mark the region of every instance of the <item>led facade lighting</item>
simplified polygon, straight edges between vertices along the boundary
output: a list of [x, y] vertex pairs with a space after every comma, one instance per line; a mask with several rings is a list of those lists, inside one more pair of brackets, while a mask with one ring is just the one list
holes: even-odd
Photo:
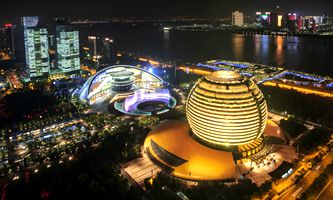
[[50, 71], [50, 62], [48, 50], [49, 50], [48, 39], [48, 32], [47, 28], [38, 26], [38, 22], [39, 20], [37, 16], [32, 16], [28, 17], [22, 17], [22, 24], [24, 31], [24, 37], [25, 57], [28, 73], [30, 78], [34, 78], [38, 77], [47, 76]]
[[58, 34], [57, 43], [58, 65], [58, 67], [63, 70], [62, 71], [66, 73], [68, 72], [79, 71], [80, 69], [80, 58], [79, 53], [80, 55], [79, 42], [79, 32], [77, 31], [63, 30], [59, 30]]
[[188, 97], [186, 111], [189, 124], [194, 135], [203, 142], [217, 146], [232, 146], [243, 145], [254, 142], [262, 136], [266, 125], [267, 113], [267, 108], [263, 95], [254, 82], [238, 73], [231, 71], [216, 71], [199, 80], [192, 89]]
[[24, 30], [25, 53], [26, 59], [26, 65], [27, 65], [30, 78], [40, 77], [48, 74], [50, 71], [49, 57], [48, 50], [49, 49], [48, 44], [48, 32], [46, 28], [33, 27], [31, 28], [29, 27]]
[[115, 110], [125, 114], [141, 116], [148, 115], [155, 115], [167, 112], [176, 106], [176, 99], [171, 96], [162, 79], [156, 75], [144, 69], [127, 65], [115, 65], [103, 69], [88, 79], [81, 89], [75, 91], [74, 95], [76, 95], [82, 103], [84, 103], [101, 112], [108, 112], [112, 109], [111, 113]]
[[266, 129], [266, 122], [268, 113], [265, 100], [263, 95], [255, 83], [251, 80], [236, 72], [230, 71], [215, 71], [198, 80], [190, 92], [187, 100], [186, 109], [187, 121], [180, 120], [163, 122], [152, 130], [148, 135], [144, 143], [144, 149], [148, 156], [154, 161], [171, 170], [171, 174], [177, 177], [190, 180], [234, 180], [240, 177], [236, 169], [236, 163], [243, 158], [248, 158], [256, 154], [264, 148], [264, 131], [266, 136], [269, 131], [274, 138], [274, 131], [270, 122]]

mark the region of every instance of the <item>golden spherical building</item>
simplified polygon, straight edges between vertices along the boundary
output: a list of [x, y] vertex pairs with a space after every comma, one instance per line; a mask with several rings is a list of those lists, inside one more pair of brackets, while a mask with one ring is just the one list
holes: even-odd
[[170, 170], [174, 176], [186, 179], [195, 180], [232, 180], [240, 177], [239, 171], [235, 169], [237, 161], [255, 154], [264, 147], [263, 134], [266, 126], [267, 114], [267, 108], [263, 95], [254, 82], [246, 77], [236, 72], [230, 71], [216, 71], [198, 80], [194, 87], [191, 90], [188, 96], [186, 108], [187, 121], [171, 121], [162, 123], [150, 132], [145, 140], [144, 147], [146, 154], [156, 163], [158, 163]]
[[187, 118], [192, 131], [196, 137], [206, 143], [216, 146], [243, 145], [254, 141], [261, 138], [265, 128], [267, 116], [267, 110], [265, 101], [263, 95], [254, 82], [238, 73], [233, 71], [216, 71], [206, 76], [198, 81], [189, 94], [186, 109]]

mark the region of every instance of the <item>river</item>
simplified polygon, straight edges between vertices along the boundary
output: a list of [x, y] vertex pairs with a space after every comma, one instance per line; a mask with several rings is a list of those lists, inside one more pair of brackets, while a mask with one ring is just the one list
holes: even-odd
[[241, 61], [245, 61], [277, 66], [326, 76], [326, 75], [333, 76], [333, 39], [322, 38], [300, 37], [271, 36], [263, 35], [243, 35], [225, 31], [212, 31], [208, 32], [202, 31], [170, 31], [167, 33], [161, 30], [150, 28], [117, 28], [105, 25], [97, 25], [99, 26], [79, 27], [81, 43], [86, 44], [88, 35], [113, 37], [119, 50], [135, 53], [140, 55], [153, 57], [166, 60], [173, 60], [195, 62], [200, 62], [213, 59], [225, 59]]

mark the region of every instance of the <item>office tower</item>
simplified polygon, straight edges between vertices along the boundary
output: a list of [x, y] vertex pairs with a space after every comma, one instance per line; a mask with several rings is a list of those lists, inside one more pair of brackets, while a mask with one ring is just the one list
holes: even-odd
[[69, 19], [66, 19], [62, 18], [60, 19], [56, 19], [56, 26], [57, 54], [58, 68], [67, 75], [78, 74], [80, 73], [80, 59], [79, 36], [79, 32], [73, 28], [70, 24], [70, 23]]
[[331, 25], [333, 24], [333, 17], [330, 17], [326, 16], [323, 20], [324, 23]]
[[112, 65], [116, 63], [116, 54], [115, 43], [113, 39], [106, 37], [104, 39], [103, 37], [102, 44], [101, 55], [101, 59], [100, 61], [102, 66], [107, 66]]
[[244, 24], [244, 16], [242, 12], [236, 11], [234, 12], [232, 12], [232, 25], [235, 26], [243, 26]]
[[296, 30], [298, 21], [297, 20], [297, 14], [295, 13], [288, 13], [287, 24], [287, 26], [290, 32], [295, 32]]
[[271, 16], [270, 18], [271, 13], [269, 12], [263, 12], [265, 13], [260, 12], [256, 12], [256, 22], [261, 26], [267, 28], [271, 25]]
[[286, 22], [286, 20], [284, 14], [279, 12], [273, 12], [270, 14], [271, 28], [278, 29], [285, 28]]
[[282, 27], [283, 25], [283, 15], [277, 15], [277, 27]]
[[50, 71], [49, 55], [48, 50], [49, 49], [48, 42], [48, 30], [44, 27], [38, 26], [38, 17], [22, 17], [22, 23], [24, 31], [24, 36], [25, 54], [27, 70], [30, 78], [32, 79], [44, 77], [47, 77]]
[[14, 39], [13, 28], [14, 28], [12, 24], [5, 24], [3, 28], [0, 28], [0, 61], [3, 61], [15, 59], [15, 52]]
[[305, 29], [308, 30], [315, 32], [316, 32], [316, 27], [317, 25], [322, 23], [323, 21], [323, 17], [321, 16], [304, 16], [305, 24]]
[[299, 33], [301, 30], [303, 30], [304, 24], [304, 18], [302, 16], [298, 16], [297, 21], [297, 28]]
[[35, 27], [38, 25], [39, 20], [38, 16], [29, 16], [25, 17], [22, 17], [21, 21], [22, 23], [22, 25], [24, 28]]
[[93, 50], [93, 60], [97, 59], [97, 37], [95, 36], [88, 36], [89, 46], [90, 49]]
[[314, 20], [316, 24], [322, 24], [324, 20], [324, 16], [312, 16], [312, 17]]

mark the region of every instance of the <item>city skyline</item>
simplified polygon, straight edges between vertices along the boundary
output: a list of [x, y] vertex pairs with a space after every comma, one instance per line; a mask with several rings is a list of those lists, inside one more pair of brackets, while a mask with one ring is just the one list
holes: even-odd
[[98, 0], [93, 1], [63, 0], [52, 1], [32, 0], [23, 2], [1, 0], [0, 6], [0, 99], [0, 200], [33, 199], [39, 200], [68, 199], [118, 199], [183, 200], [222, 199], [228, 200], [263, 199], [290, 200], [333, 199], [333, 70], [332, 66], [333, 44], [333, 0], [216, 0], [196, 1], [184, 0], [154, 1], [150, 0], [134, 1]]
[[306, 0], [298, 0], [292, 1], [282, 0], [278, 1], [250, 0], [245, 2], [242, 0], [232, 0], [223, 1], [211, 0], [203, 2], [191, 2], [187, 0], [162, 2], [158, 3], [150, 0], [146, 0], [139, 2], [125, 2], [101, 0], [96, 0], [94, 3], [58, 0], [56, 4], [51, 5], [47, 2], [36, 0], [32, 2], [20, 2], [14, 0], [0, 2], [0, 8], [4, 8], [0, 14], [0, 23], [14, 23], [18, 21], [21, 16], [38, 15], [47, 23], [51, 22], [53, 17], [65, 16], [69, 16], [75, 19], [87, 18], [94, 19], [118, 17], [123, 18], [147, 17], [158, 18], [164, 18], [178, 16], [203, 17], [230, 17], [230, 13], [236, 10], [242, 11], [246, 15], [254, 15], [255, 12], [263, 10], [268, 11], [274, 11], [279, 5], [279, 9], [284, 12], [295, 12], [301, 15], [333, 15], [333, 3], [329, 0], [320, 0], [315, 2]]

